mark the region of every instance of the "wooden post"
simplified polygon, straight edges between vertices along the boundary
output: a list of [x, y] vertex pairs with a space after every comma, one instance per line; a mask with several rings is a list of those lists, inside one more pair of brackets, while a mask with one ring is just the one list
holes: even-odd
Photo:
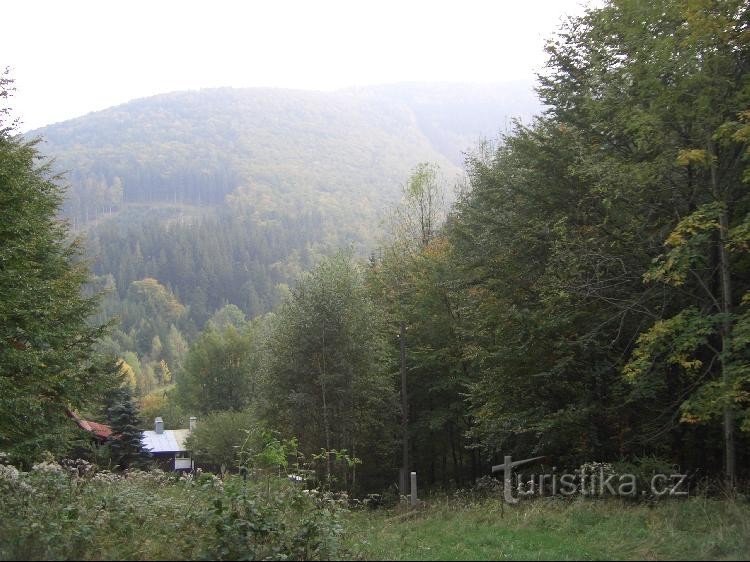
[[417, 507], [417, 473], [412, 471], [410, 474], [411, 486], [411, 500], [410, 502], [412, 507]]

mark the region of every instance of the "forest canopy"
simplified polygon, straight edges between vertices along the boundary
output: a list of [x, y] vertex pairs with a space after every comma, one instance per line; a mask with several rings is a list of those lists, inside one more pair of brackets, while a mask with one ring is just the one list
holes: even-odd
[[[200, 439], [200, 451], [220, 451], [222, 465], [239, 437], [227, 420], [243, 420], [250, 435], [267, 437], [281, 457], [291, 448], [313, 464], [327, 484], [363, 493], [388, 487], [401, 469], [418, 469], [426, 486], [459, 486], [477, 479], [506, 454], [552, 458], [556, 466], [577, 467], [589, 461], [626, 462], [635, 467], [672, 466], [723, 477], [733, 486], [747, 464], [750, 423], [750, 197], [750, 77], [749, 7], [746, 2], [613, 0], [567, 21], [547, 46], [548, 59], [537, 88], [545, 112], [490, 142], [476, 144], [465, 161], [466, 181], [456, 183], [452, 158], [436, 149], [464, 138], [445, 115], [428, 120], [431, 100], [413, 89], [372, 89], [364, 111], [345, 93], [336, 94], [347, 111], [334, 117], [313, 97], [225, 91], [177, 94], [139, 101], [50, 129], [51, 147], [62, 147], [80, 193], [96, 192], [96, 209], [68, 208], [88, 236], [86, 255], [94, 258], [95, 279], [76, 272], [67, 290], [87, 280], [90, 294], [105, 288], [97, 324], [116, 314], [121, 323], [97, 343], [100, 350], [119, 357], [140, 402], [177, 420], [197, 411], [215, 423]], [[49, 231], [60, 195], [30, 167], [34, 146], [7, 136], [8, 153], [26, 155], [14, 173], [53, 195], [29, 224]], [[134, 123], [162, 114], [175, 118], [173, 129], [123, 129], [113, 117], [135, 113]], [[229, 122], [220, 105], [229, 99], [245, 108], [241, 119]], [[261, 127], [273, 115], [254, 107], [277, 103], [285, 121]], [[53, 227], [53, 257], [72, 252]], [[79, 311], [93, 311], [93, 302], [81, 296]], [[330, 116], [335, 129], [323, 133], [319, 124]], [[370, 150], [363, 150], [365, 129], [372, 132]], [[205, 141], [193, 151], [186, 143], [196, 137]], [[279, 147], [296, 138], [292, 155]], [[27, 367], [39, 376], [47, 362]], [[25, 344], [14, 331], [5, 341]], [[381, 229], [373, 219], [380, 211], [385, 219]]]

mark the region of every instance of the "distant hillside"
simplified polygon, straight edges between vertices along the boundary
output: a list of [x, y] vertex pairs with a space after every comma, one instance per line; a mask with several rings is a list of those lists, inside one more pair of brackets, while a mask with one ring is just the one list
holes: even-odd
[[541, 108], [539, 101], [532, 92], [532, 85], [525, 81], [519, 81], [500, 84], [404, 83], [349, 90], [354, 94], [373, 99], [381, 99], [385, 103], [403, 104], [414, 114], [418, 127], [434, 148], [460, 167], [463, 163], [465, 151], [472, 149], [481, 138], [494, 138], [511, 127], [514, 118], [528, 123], [533, 116], [539, 113]]
[[418, 162], [429, 161], [439, 164], [449, 182], [461, 175], [462, 152], [472, 148], [480, 137], [494, 137], [515, 117], [528, 118], [539, 106], [529, 84], [512, 83], [504, 85], [401, 84], [328, 92], [269, 89], [216, 89], [172, 93], [141, 99], [28, 133], [45, 139], [41, 148], [67, 176], [70, 187], [64, 211], [76, 230], [87, 230], [88, 248], [97, 275], [112, 275], [119, 298], [125, 298], [132, 282], [148, 277], [156, 278], [189, 307], [191, 318], [199, 327], [212, 312], [227, 303], [234, 303], [251, 316], [268, 311], [278, 298], [279, 287], [289, 283], [319, 255], [349, 244], [362, 254], [372, 246], [378, 231], [378, 217], [399, 198], [402, 185]]
[[471, 147], [480, 136], [495, 136], [513, 115], [527, 117], [538, 107], [528, 85], [513, 84], [489, 86], [403, 84], [329, 93], [271, 89], [218, 89], [172, 93], [139, 100], [31, 132], [46, 139], [42, 149], [69, 173], [71, 188], [66, 212], [79, 226], [130, 203], [222, 204], [231, 193], [255, 213], [292, 213], [312, 207], [349, 231], [345, 234], [357, 238], [364, 233], [357, 225], [364, 223], [370, 226], [379, 209], [393, 201], [410, 170], [420, 161], [437, 161], [449, 177], [457, 173], [462, 151]]

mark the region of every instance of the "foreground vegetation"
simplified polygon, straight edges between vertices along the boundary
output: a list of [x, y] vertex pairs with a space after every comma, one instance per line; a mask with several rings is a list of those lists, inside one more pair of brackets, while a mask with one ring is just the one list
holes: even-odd
[[444, 498], [434, 501], [415, 513], [398, 513], [393, 511], [353, 512], [348, 517], [344, 546], [353, 558], [373, 560], [474, 560], [511, 559], [534, 560], [636, 559], [747, 559], [750, 554], [750, 507], [747, 503], [701, 498], [665, 501], [654, 504], [624, 503], [618, 500], [575, 499], [571, 500], [544, 498], [522, 502], [515, 506], [504, 505], [499, 498], [469, 501], [458, 498]]
[[276, 478], [261, 479], [227, 476], [222, 479], [210, 474], [181, 477], [175, 473], [133, 470], [118, 474], [98, 470], [85, 462], [65, 466], [48, 461], [36, 464], [28, 473], [0, 464], [0, 503], [3, 507], [3, 516], [0, 520], [0, 560], [69, 559], [113, 560], [118, 559], [326, 559], [337, 556], [344, 497], [305, 490], [299, 484]]
[[202, 474], [185, 476], [157, 471], [132, 470], [117, 474], [100, 470], [82, 461], [63, 463], [44, 461], [27, 472], [0, 463], [0, 502], [4, 511], [0, 523], [0, 559], [166, 559], [436, 559], [736, 559], [750, 556], [750, 504], [744, 500], [710, 499], [703, 497], [647, 503], [614, 500], [540, 498], [506, 506], [498, 496], [478, 496], [466, 491], [431, 498], [414, 510], [402, 505], [374, 508], [370, 503], [351, 500], [345, 495], [307, 488], [306, 482], [256, 473], [247, 476]]

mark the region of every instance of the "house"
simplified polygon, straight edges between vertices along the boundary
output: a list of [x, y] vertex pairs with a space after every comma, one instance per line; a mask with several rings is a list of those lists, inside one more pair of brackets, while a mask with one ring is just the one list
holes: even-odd
[[194, 463], [186, 446], [187, 438], [194, 429], [197, 421], [197, 417], [190, 417], [189, 429], [166, 430], [162, 417], [156, 417], [154, 423], [154, 431], [143, 431], [142, 441], [144, 449], [149, 451], [155, 460], [165, 468], [172, 470], [190, 470], [194, 469]]
[[77, 412], [67, 409], [66, 414], [83, 430], [88, 432], [92, 437], [96, 443], [100, 445], [105, 443], [113, 433], [111, 427], [104, 424], [86, 420], [80, 416]]

